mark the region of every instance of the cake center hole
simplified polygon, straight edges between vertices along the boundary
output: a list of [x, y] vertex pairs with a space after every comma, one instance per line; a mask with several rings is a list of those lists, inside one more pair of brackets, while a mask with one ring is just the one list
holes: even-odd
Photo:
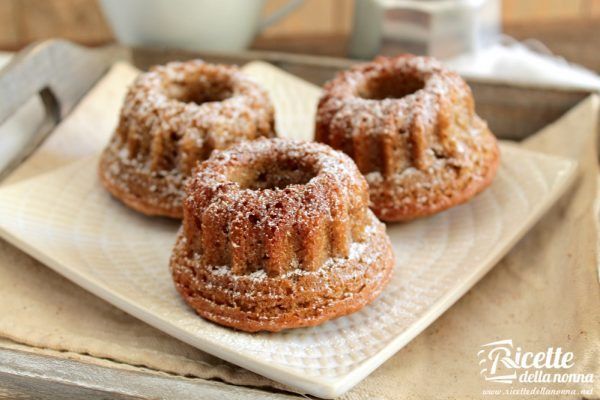
[[359, 89], [358, 94], [362, 98], [375, 100], [392, 99], [398, 99], [412, 94], [424, 88], [425, 84], [423, 80], [417, 77], [412, 76], [408, 77], [402, 74], [396, 74], [396, 75], [373, 78], [369, 80]]
[[238, 182], [242, 189], [258, 190], [273, 189], [283, 189], [292, 185], [302, 185], [307, 183], [316, 175], [315, 171], [311, 168], [293, 163], [286, 163], [286, 165], [274, 165], [268, 164], [255, 166], [254, 168], [249, 168], [247, 173], [237, 175], [233, 180]]
[[167, 86], [167, 96], [172, 99], [187, 103], [194, 103], [199, 105], [205, 103], [222, 101], [232, 96], [233, 92], [231, 85], [227, 82], [210, 82], [203, 80], [197, 80], [189, 82], [173, 82]]

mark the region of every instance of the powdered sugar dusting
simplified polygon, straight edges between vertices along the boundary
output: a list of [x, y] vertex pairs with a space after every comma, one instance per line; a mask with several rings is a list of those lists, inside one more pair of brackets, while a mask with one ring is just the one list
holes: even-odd
[[498, 152], [496, 141], [484, 122], [475, 114], [472, 94], [466, 83], [455, 73], [444, 69], [440, 63], [432, 58], [405, 55], [393, 58], [379, 57], [374, 61], [341, 73], [325, 85], [325, 91], [319, 103], [316, 127], [316, 139], [350, 154], [369, 183], [372, 208], [380, 218], [390, 221], [408, 219], [437, 212], [476, 192], [489, 181], [497, 164]]
[[392, 265], [391, 247], [383, 226], [368, 209], [367, 183], [348, 156], [322, 144], [280, 139], [260, 139], [252, 142], [241, 143], [223, 151], [215, 152], [211, 158], [202, 164], [190, 182], [184, 208], [184, 224], [171, 263], [171, 268], [181, 293], [200, 314], [221, 323], [246, 330], [277, 330], [287, 327], [310, 325], [361, 307], [378, 293], [389, 278]]
[[274, 110], [267, 93], [234, 66], [208, 64], [198, 60], [175, 62], [162, 66], [153, 67], [149, 72], [139, 75], [128, 91], [121, 113], [118, 126], [104, 155], [103, 165], [107, 165], [104, 172], [104, 180], [118, 198], [136, 198], [135, 202], [144, 203], [161, 213], [158, 209], [171, 210], [175, 214], [181, 214], [181, 204], [184, 194], [184, 182], [198, 162], [207, 158], [214, 149], [223, 149], [246, 138], [250, 140], [263, 136], [274, 136]]

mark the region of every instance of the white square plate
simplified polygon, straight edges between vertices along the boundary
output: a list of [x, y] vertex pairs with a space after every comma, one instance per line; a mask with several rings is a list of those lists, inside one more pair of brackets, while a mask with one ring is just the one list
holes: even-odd
[[[470, 202], [432, 217], [403, 224], [389, 224], [387, 229], [393, 244], [397, 262], [393, 278], [381, 297], [360, 312], [328, 322], [318, 327], [293, 330], [277, 333], [247, 334], [218, 326], [202, 319], [183, 303], [173, 286], [168, 269], [168, 259], [179, 223], [158, 218], [148, 218], [131, 211], [109, 196], [97, 180], [97, 157], [87, 158], [50, 172], [0, 189], [0, 235], [63, 275], [112, 304], [191, 345], [303, 392], [322, 397], [335, 397], [350, 389], [422, 331], [474, 285], [525, 233], [559, 197], [574, 176], [576, 162], [526, 151], [509, 144], [502, 144], [502, 165], [492, 186]], [[283, 136], [307, 139], [312, 135], [313, 117], [319, 89], [268, 64], [252, 63], [244, 69], [268, 89], [276, 106], [278, 128]]]

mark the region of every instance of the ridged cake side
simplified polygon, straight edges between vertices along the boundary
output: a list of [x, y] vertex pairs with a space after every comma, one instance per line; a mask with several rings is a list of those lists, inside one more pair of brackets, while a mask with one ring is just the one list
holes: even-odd
[[128, 91], [114, 138], [114, 145], [126, 149], [128, 158], [137, 160], [152, 171], [166, 171], [176, 169], [187, 175], [198, 161], [206, 159], [214, 149], [223, 149], [240, 140], [274, 136], [274, 111], [267, 94], [234, 66], [209, 64], [198, 60], [185, 62], [173, 62], [163, 66], [158, 66], [139, 76]]
[[331, 319], [357, 311], [376, 298], [390, 279], [393, 268], [392, 246], [383, 226], [368, 208], [367, 184], [351, 159], [344, 154], [322, 144], [275, 139], [259, 139], [216, 152], [202, 164], [188, 184], [183, 226], [179, 233], [170, 261], [170, 268], [177, 290], [189, 305], [201, 316], [217, 323], [250, 332], [265, 330], [270, 331], [316, 325]]
[[238, 145], [226, 152], [218, 152], [208, 161], [202, 164], [187, 188], [188, 196], [184, 205], [184, 232], [190, 250], [201, 255], [203, 264], [209, 266], [229, 265], [232, 273], [242, 275], [262, 269], [270, 276], [276, 276], [294, 269], [314, 271], [332, 257], [348, 257], [351, 243], [361, 240], [367, 221], [368, 194], [366, 182], [349, 158], [323, 145], [274, 139], [256, 141]]
[[[335, 79], [327, 83], [318, 107], [316, 139], [342, 150], [354, 159], [362, 173], [379, 172], [385, 177], [412, 167], [423, 170], [432, 165], [436, 158], [450, 158], [461, 154], [461, 140], [468, 140], [469, 130], [475, 118], [473, 98], [469, 87], [458, 75], [443, 68], [439, 62], [427, 57], [400, 56], [396, 58], [380, 58], [375, 61], [338, 74]], [[385, 84], [390, 95], [381, 99], [376, 91]]]
[[316, 140], [343, 151], [352, 157], [369, 184], [372, 208], [379, 218], [388, 221], [400, 221], [431, 214], [467, 200], [491, 182], [498, 164], [499, 154], [496, 140], [484, 121], [476, 115], [471, 90], [460, 76], [443, 68], [439, 62], [431, 58], [405, 55], [392, 58], [382, 57], [339, 74], [325, 85], [324, 93], [319, 102], [316, 125]]
[[228, 265], [214, 266], [203, 265], [203, 256], [190, 251], [186, 237], [181, 231], [178, 236], [170, 263], [171, 272], [178, 291], [189, 305], [201, 316], [223, 325], [251, 332], [262, 331], [279, 331], [284, 329], [318, 325], [330, 319], [357, 311], [375, 299], [387, 284], [393, 271], [393, 255], [390, 241], [385, 232], [385, 226], [377, 220], [371, 211], [367, 210], [368, 223], [364, 231], [362, 241], [351, 243], [348, 256], [344, 258], [329, 258], [318, 270], [308, 271], [298, 268], [276, 276], [269, 276], [264, 269], [258, 269], [252, 273], [241, 275], [233, 273]]
[[101, 157], [99, 171], [101, 181], [110, 192], [131, 208], [149, 215], [157, 215], [181, 218], [185, 182], [198, 162], [207, 158], [214, 149], [222, 149], [243, 140], [274, 136], [274, 111], [267, 94], [234, 66], [208, 64], [198, 60], [186, 62], [178, 62], [156, 67], [138, 77], [127, 93], [116, 131]]

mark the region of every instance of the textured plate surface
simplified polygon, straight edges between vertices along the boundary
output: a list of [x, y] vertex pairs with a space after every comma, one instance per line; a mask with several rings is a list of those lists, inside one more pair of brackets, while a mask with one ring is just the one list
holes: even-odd
[[[335, 397], [351, 388], [412, 339], [455, 302], [489, 270], [543, 214], [567, 187], [575, 171], [575, 162], [523, 150], [503, 143], [501, 166], [496, 179], [490, 188], [470, 202], [433, 217], [403, 224], [387, 225], [397, 259], [393, 280], [378, 300], [361, 311], [314, 328], [298, 329], [275, 334], [246, 334], [218, 326], [199, 318], [184, 304], [173, 287], [167, 265], [178, 224], [172, 221], [141, 216], [129, 210], [113, 199], [103, 190], [96, 177], [97, 157], [88, 158], [0, 190], [0, 235], [60, 273], [99, 296], [154, 326], [205, 351], [297, 389], [320, 397]], [[245, 69], [268, 89], [276, 105], [278, 127], [283, 136], [309, 138], [312, 134], [312, 117], [319, 89], [264, 63], [253, 63]]]

